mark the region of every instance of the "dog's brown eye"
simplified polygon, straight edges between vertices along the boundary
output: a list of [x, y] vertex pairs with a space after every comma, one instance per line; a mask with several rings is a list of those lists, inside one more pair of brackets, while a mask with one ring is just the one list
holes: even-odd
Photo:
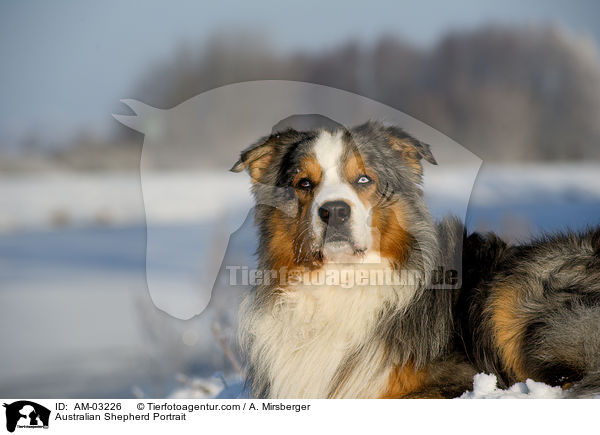
[[310, 179], [306, 178], [303, 178], [299, 180], [296, 186], [297, 186], [297, 188], [305, 190], [310, 190], [313, 186], [312, 182]]
[[365, 185], [366, 185], [372, 182], [372, 180], [369, 176], [365, 175], [360, 175], [355, 182], [356, 184]]

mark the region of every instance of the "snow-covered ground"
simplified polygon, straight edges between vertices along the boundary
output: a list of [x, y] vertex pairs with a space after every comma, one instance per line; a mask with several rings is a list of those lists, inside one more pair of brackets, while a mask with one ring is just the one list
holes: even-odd
[[[223, 214], [245, 214], [251, 205], [248, 179], [245, 175], [220, 172], [148, 173], [144, 175], [144, 199], [139, 173], [101, 173], [89, 174], [59, 173], [48, 175], [0, 175], [0, 232], [83, 226], [110, 226], [135, 225], [145, 220], [144, 202], [158, 205], [151, 215], [154, 224], [196, 223], [204, 221], [213, 221]], [[559, 165], [483, 165], [472, 192], [470, 220], [474, 225], [482, 223], [495, 227], [509, 224], [502, 219], [533, 219], [532, 225], [543, 228], [566, 224], [581, 226], [598, 215], [596, 206], [600, 201], [600, 164], [563, 164]], [[457, 212], [456, 204], [469, 195], [470, 175], [459, 166], [431, 168], [427, 170], [425, 184], [428, 201], [434, 213], [440, 215], [449, 211]], [[562, 220], [539, 204], [561, 207]]]
[[[139, 174], [108, 174], [87, 175], [57, 174], [50, 176], [0, 176], [0, 344], [0, 397], [137, 397], [197, 396], [199, 391], [210, 396], [235, 397], [242, 392], [230, 359], [222, 352], [231, 342], [231, 325], [238, 294], [213, 295], [215, 302], [203, 314], [189, 321], [175, 319], [156, 308], [149, 297], [145, 272], [146, 238], [145, 213]], [[600, 165], [563, 165], [559, 166], [483, 167], [471, 197], [468, 220], [472, 228], [497, 230], [512, 238], [523, 238], [531, 233], [568, 227], [579, 228], [600, 223]], [[213, 256], [211, 237], [225, 225], [229, 232], [236, 229], [251, 207], [247, 177], [239, 174], [196, 173], [178, 174], [159, 173], [146, 177], [144, 191], [148, 200], [160, 205], [152, 216], [152, 227], [162, 241], [176, 245], [178, 254], [160, 271], [165, 280], [177, 280], [177, 266], [194, 257], [218, 265], [221, 259]], [[428, 200], [436, 216], [451, 211], [466, 182], [460, 168], [440, 168], [427, 179]], [[529, 396], [559, 397], [559, 391], [533, 383], [520, 384], [503, 393], [496, 391], [490, 378], [476, 378], [474, 390], [464, 397]], [[251, 262], [255, 238], [251, 230], [235, 233], [231, 252]], [[224, 372], [222, 377], [213, 377], [214, 372]]]
[[533, 381], [529, 379], [524, 383], [517, 383], [505, 390], [497, 388], [497, 381], [496, 376], [484, 373], [475, 375], [473, 387], [472, 391], [465, 392], [461, 397], [463, 399], [525, 399], [529, 398], [544, 399], [565, 398], [565, 392], [559, 387], [552, 387], [543, 383]]

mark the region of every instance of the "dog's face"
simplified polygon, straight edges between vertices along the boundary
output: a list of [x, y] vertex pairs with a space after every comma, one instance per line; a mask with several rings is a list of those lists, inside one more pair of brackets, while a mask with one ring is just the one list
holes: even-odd
[[244, 151], [232, 170], [236, 172], [248, 169], [252, 178], [257, 204], [257, 219], [261, 235], [260, 253], [273, 268], [307, 266], [313, 268], [329, 262], [356, 262], [372, 256], [389, 259], [396, 264], [403, 262], [413, 241], [412, 226], [417, 224], [424, 207], [420, 185], [422, 177], [421, 159], [436, 163], [427, 145], [410, 136], [400, 129], [371, 122], [351, 129], [303, 131], [287, 130], [262, 139]]

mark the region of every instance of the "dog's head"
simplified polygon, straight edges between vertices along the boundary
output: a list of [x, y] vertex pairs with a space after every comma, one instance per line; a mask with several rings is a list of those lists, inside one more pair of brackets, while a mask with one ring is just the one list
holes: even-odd
[[373, 257], [386, 259], [397, 265], [404, 264], [423, 224], [429, 225], [430, 217], [424, 203], [421, 185], [423, 171], [422, 160], [437, 164], [428, 146], [397, 127], [385, 126], [375, 121], [349, 129], [341, 127], [298, 131], [290, 128], [263, 138], [242, 152], [231, 171], [238, 172], [247, 169], [252, 179], [257, 206], [257, 222], [261, 236], [260, 249], [261, 259], [272, 268], [287, 267], [319, 267], [325, 263], [356, 262]]

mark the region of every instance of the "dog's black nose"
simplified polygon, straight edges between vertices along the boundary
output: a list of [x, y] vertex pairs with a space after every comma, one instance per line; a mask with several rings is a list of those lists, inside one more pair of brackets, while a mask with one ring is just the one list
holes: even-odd
[[330, 201], [322, 204], [318, 211], [319, 216], [321, 220], [329, 225], [336, 226], [340, 226], [345, 222], [349, 220], [351, 212], [351, 208], [346, 202], [342, 201]]

